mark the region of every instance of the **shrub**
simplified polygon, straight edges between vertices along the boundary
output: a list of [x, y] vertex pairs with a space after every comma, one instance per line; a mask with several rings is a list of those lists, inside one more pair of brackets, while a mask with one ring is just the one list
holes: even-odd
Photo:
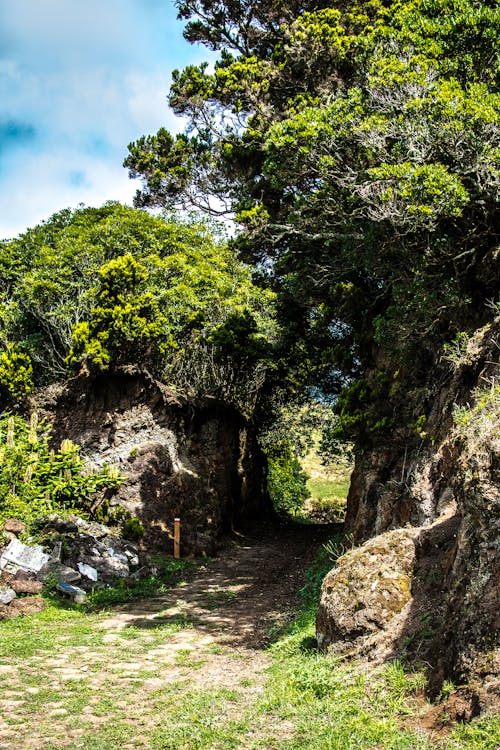
[[79, 453], [79, 447], [69, 440], [64, 440], [57, 451], [50, 449], [50, 425], [43, 421], [39, 422], [35, 412], [29, 422], [18, 416], [5, 416], [0, 419], [0, 520], [14, 516], [24, 521], [30, 526], [36, 517], [49, 513], [66, 513], [70, 511], [89, 512], [97, 493], [119, 486], [122, 480], [116, 469], [107, 466], [95, 471], [89, 467]]
[[143, 525], [140, 520], [136, 517], [132, 517], [125, 520], [122, 525], [121, 534], [123, 538], [133, 542], [139, 542], [143, 538], [145, 530]]
[[307, 485], [307, 475], [303, 470], [288, 441], [270, 446], [266, 449], [268, 468], [267, 485], [268, 491], [276, 511], [280, 513], [296, 513], [302, 506], [304, 502], [310, 495]]

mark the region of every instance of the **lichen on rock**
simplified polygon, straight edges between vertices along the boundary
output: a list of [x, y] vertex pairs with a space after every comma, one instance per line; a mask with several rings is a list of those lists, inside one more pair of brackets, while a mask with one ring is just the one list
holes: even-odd
[[323, 581], [317, 617], [317, 640], [322, 649], [330, 649], [338, 653], [351, 652], [361, 647], [364, 638], [385, 629], [389, 629], [391, 621], [400, 614], [411, 598], [411, 580], [415, 559], [415, 529], [401, 529], [387, 532], [344, 554]]

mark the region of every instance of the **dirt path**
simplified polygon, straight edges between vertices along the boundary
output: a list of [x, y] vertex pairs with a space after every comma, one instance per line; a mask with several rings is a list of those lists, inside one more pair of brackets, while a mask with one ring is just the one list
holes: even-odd
[[[48, 643], [43, 641], [20, 660], [13, 657], [0, 665], [0, 748], [7, 750], [94, 747], [90, 742], [101, 736], [95, 748], [150, 748], [152, 736], [160, 730], [162, 707], [171, 711], [173, 694], [176, 700], [194, 691], [233, 691], [238, 699], [224, 701], [224, 720], [229, 722], [250, 706], [262, 690], [270, 658], [265, 650], [273, 628], [282, 626], [292, 615], [299, 589], [304, 583], [304, 571], [312, 561], [319, 543], [332, 534], [332, 529], [288, 526], [253, 530], [235, 538], [217, 560], [208, 562], [190, 582], [179, 585], [163, 596], [122, 606], [68, 632], [64, 627], [52, 628]], [[125, 738], [106, 744], [110, 730], [105, 721], [112, 705], [115, 729], [122, 727]], [[277, 727], [275, 731], [286, 732], [286, 727]]]
[[117, 608], [112, 617], [103, 622], [102, 627], [116, 630], [131, 627], [148, 629], [178, 621], [181, 616], [192, 626], [197, 634], [225, 645], [254, 649], [260, 649], [268, 643], [270, 629], [283, 625], [296, 603], [298, 590], [305, 583], [304, 571], [311, 563], [320, 541], [328, 536], [324, 528], [280, 526], [247, 532], [234, 538], [232, 545], [224, 550], [220, 557], [204, 566], [193, 581], [181, 584], [164, 596]]

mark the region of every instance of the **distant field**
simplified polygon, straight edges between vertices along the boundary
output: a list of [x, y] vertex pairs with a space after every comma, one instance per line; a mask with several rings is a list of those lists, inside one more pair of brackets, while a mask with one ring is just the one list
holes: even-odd
[[342, 520], [345, 513], [346, 501], [350, 484], [350, 479], [353, 468], [351, 461], [340, 456], [336, 464], [325, 466], [318, 455], [315, 448], [312, 448], [301, 461], [302, 466], [309, 477], [307, 485], [311, 495], [304, 508], [306, 514], [319, 520], [330, 521]]

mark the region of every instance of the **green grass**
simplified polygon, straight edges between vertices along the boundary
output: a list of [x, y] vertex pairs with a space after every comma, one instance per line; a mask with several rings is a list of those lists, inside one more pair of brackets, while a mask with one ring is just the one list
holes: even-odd
[[[23, 703], [5, 714], [7, 724], [15, 729], [19, 745], [42, 750], [54, 750], [63, 746], [68, 750], [175, 750], [353, 750], [496, 750], [500, 745], [500, 717], [484, 717], [454, 728], [449, 737], [440, 739], [418, 730], [418, 713], [423, 704], [424, 674], [407, 670], [396, 660], [373, 672], [317, 652], [314, 643], [314, 619], [318, 589], [326, 569], [332, 564], [322, 548], [302, 590], [302, 605], [294, 621], [278, 634], [268, 653], [270, 663], [264, 676], [252, 670], [252, 656], [218, 643], [189, 641], [187, 647], [168, 650], [168, 640], [186, 626], [182, 621], [155, 628], [130, 627], [116, 633], [99, 627], [107, 615], [104, 611], [52, 604], [39, 616], [0, 623], [0, 664], [11, 668], [0, 673], [0, 695]], [[218, 660], [218, 669], [236, 670], [234, 688], [216, 686], [200, 672], [210, 666], [210, 659]], [[71, 668], [65, 679], [61, 673], [61, 666]], [[34, 745], [28, 743], [35, 731]]]
[[353, 465], [346, 457], [340, 457], [336, 465], [325, 466], [317, 452], [320, 436], [316, 436], [316, 444], [301, 461], [302, 467], [308, 476], [307, 485], [311, 498], [305, 502], [305, 513], [316, 519], [321, 518], [325, 520], [340, 520], [344, 517], [347, 496], [349, 491], [350, 481]]
[[320, 500], [335, 500], [345, 502], [349, 489], [350, 483], [349, 479], [310, 478], [307, 483], [308, 488], [311, 494], [311, 497]]

